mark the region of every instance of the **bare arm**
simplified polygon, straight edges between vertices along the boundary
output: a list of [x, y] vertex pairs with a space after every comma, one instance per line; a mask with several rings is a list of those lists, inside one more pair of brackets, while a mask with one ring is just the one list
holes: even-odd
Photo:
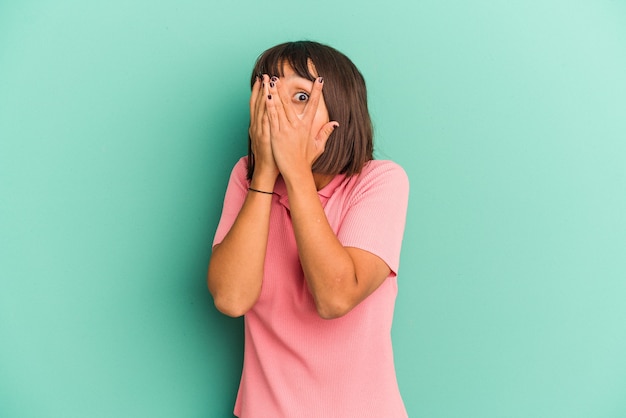
[[289, 197], [293, 226], [299, 254], [306, 280], [314, 298], [318, 312], [322, 318], [335, 318], [346, 314], [380, 285], [390, 273], [390, 269], [382, 259], [375, 255], [360, 249], [343, 247], [329, 224], [320, 202], [315, 181], [315, 176], [311, 171], [311, 163], [324, 151], [324, 146], [333, 129], [338, 125], [335, 121], [324, 124], [319, 132], [310, 132], [318, 109], [323, 83], [320, 78], [313, 83], [310, 99], [302, 119], [296, 115], [287, 94], [281, 92], [281, 85], [279, 81], [269, 89], [272, 97], [267, 99], [267, 108], [270, 124], [270, 137], [274, 158], [286, 184]]
[[209, 264], [208, 275], [208, 286], [218, 310], [225, 314], [235, 317], [242, 315], [251, 308], [259, 296], [261, 288], [269, 227], [269, 215], [272, 196], [252, 192], [247, 195], [243, 206], [233, 226], [222, 242], [214, 247]]
[[[208, 286], [218, 310], [230, 316], [240, 316], [250, 309], [259, 297], [262, 283], [269, 228], [269, 220], [272, 195], [250, 191], [247, 195], [240, 211], [232, 227], [221, 243], [213, 248], [208, 271]], [[250, 187], [259, 190], [272, 192], [279, 172], [272, 156], [269, 140], [269, 128], [265, 105], [265, 98], [268, 89], [267, 81], [264, 87], [259, 79], [253, 87], [250, 103], [251, 118], [250, 133], [255, 161], [255, 170]]]
[[329, 225], [315, 188], [313, 177], [308, 173], [303, 173], [301, 178], [295, 174], [287, 183], [295, 235], [302, 267], [309, 287], [313, 295], [319, 315], [327, 319], [343, 316], [380, 286], [390, 273], [390, 269], [384, 261], [377, 256], [361, 249], [343, 246]]

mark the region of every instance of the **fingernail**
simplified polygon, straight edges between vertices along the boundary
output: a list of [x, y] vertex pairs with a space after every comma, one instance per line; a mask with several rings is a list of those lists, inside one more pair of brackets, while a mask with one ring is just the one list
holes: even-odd
[[276, 81], [279, 79], [275, 76], [272, 76], [271, 79], [271, 81], [275, 82]]
[[271, 100], [272, 99], [272, 95], [271, 94], [267, 96], [269, 100], [270, 99]]
[[323, 83], [324, 79], [323, 77], [319, 77], [318, 80], [319, 83]]
[[272, 89], [275, 85], [276, 84], [272, 81], [271, 83], [270, 81], [270, 87], [272, 87]]

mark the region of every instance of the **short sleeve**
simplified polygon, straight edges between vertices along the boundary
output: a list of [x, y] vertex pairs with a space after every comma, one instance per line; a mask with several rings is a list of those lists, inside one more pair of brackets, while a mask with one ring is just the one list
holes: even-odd
[[398, 270], [402, 240], [404, 232], [408, 202], [409, 184], [408, 178], [404, 170], [396, 163], [389, 161], [371, 160], [359, 176], [347, 202], [347, 210], [337, 234], [339, 241], [346, 247], [353, 247], [365, 250], [376, 255], [386, 262], [395, 275]]
[[247, 192], [248, 185], [247, 176], [247, 157], [242, 157], [235, 165], [231, 173], [224, 199], [221, 217], [213, 241], [213, 246], [222, 242], [234, 223], [243, 205]]

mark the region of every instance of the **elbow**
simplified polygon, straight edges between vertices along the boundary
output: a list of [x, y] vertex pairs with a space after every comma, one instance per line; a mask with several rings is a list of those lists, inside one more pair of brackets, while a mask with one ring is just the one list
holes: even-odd
[[250, 308], [241, 304], [227, 303], [219, 299], [214, 297], [214, 304], [217, 310], [223, 314], [233, 318], [237, 318], [243, 316]]
[[252, 303], [245, 303], [246, 299], [239, 295], [229, 295], [224, 292], [217, 291], [216, 289], [211, 289], [211, 286], [208, 287], [213, 298], [215, 308], [221, 313], [230, 317], [236, 318], [242, 316], [252, 307]]
[[318, 288], [317, 292], [313, 292], [316, 310], [319, 316], [323, 319], [330, 320], [339, 318], [345, 316], [355, 307], [358, 302], [355, 298], [354, 287], [346, 284], [352, 284], [356, 285], [356, 278], [353, 269], [348, 269], [342, 274], [338, 271], [335, 279], [330, 286]]
[[333, 300], [325, 301], [316, 301], [316, 309], [318, 314], [322, 319], [329, 320], [336, 319], [344, 316], [351, 311], [354, 306], [346, 301], [338, 299]]
[[226, 290], [228, 289], [221, 289], [217, 284], [213, 283], [209, 278], [207, 282], [209, 291], [213, 299], [215, 308], [221, 313], [230, 317], [236, 318], [242, 316], [251, 308], [254, 303], [255, 299], [250, 302], [250, 297], [246, 298], [244, 295], [231, 293]]

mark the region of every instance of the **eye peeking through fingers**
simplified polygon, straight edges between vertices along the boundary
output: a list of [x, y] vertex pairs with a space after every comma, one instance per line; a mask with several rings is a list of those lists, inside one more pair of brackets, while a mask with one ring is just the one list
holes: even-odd
[[309, 94], [305, 92], [298, 92], [293, 96], [293, 100], [297, 103], [306, 103], [309, 99]]

